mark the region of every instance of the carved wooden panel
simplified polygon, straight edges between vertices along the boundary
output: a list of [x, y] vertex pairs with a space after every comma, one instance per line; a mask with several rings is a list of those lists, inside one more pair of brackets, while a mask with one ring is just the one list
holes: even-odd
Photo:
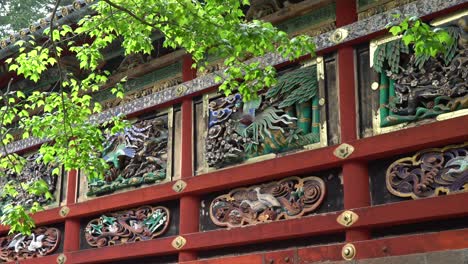
[[454, 145], [441, 148], [429, 149], [419, 152], [412, 156], [399, 159], [389, 166], [386, 173], [386, 183], [389, 192], [396, 196], [403, 197], [409, 197], [416, 199], [437, 196], [440, 194], [448, 194], [468, 191], [468, 142], [460, 145]]
[[[22, 170], [19, 174], [12, 170], [5, 170], [1, 171], [0, 184], [3, 186], [12, 181], [18, 183], [26, 183], [40, 181], [44, 182], [47, 186], [48, 190], [52, 197], [44, 194], [42, 195], [38, 195], [26, 192], [19, 186], [15, 187], [18, 193], [15, 197], [9, 196], [0, 197], [0, 204], [4, 205], [10, 203], [22, 204], [27, 207], [32, 206], [33, 202], [39, 202], [40, 205], [45, 206], [55, 206], [60, 203], [61, 181], [62, 180], [60, 167], [53, 163], [45, 164], [37, 161], [42, 155], [38, 153], [33, 153], [25, 157], [26, 162]], [[55, 169], [59, 169], [59, 173], [52, 173]]]
[[55, 252], [59, 246], [61, 237], [61, 232], [56, 228], [39, 227], [33, 230], [32, 231], [31, 235], [25, 235], [19, 234], [6, 236], [0, 238], [0, 259], [8, 262], [39, 257], [51, 254]]
[[167, 113], [162, 113], [155, 116], [153, 114], [147, 118], [143, 117], [137, 120], [128, 128], [124, 132], [113, 135], [108, 135], [105, 144], [102, 156], [108, 163], [110, 168], [105, 174], [103, 179], [89, 179], [84, 175], [80, 175], [80, 194], [79, 201], [85, 200], [89, 197], [93, 197], [108, 194], [146, 185], [168, 181], [171, 179], [173, 169], [172, 162], [174, 154], [173, 151], [173, 138], [174, 134], [173, 123], [173, 113], [171, 108]]
[[325, 197], [326, 187], [324, 181], [318, 177], [312, 176], [307, 178], [291, 177], [276, 182], [245, 188], [241, 188], [233, 190], [227, 194], [219, 196], [212, 201], [209, 211], [212, 222], [218, 226], [235, 227], [284, 219], [298, 218], [317, 209], [322, 203]]
[[[279, 154], [304, 149], [318, 148], [327, 145], [326, 118], [324, 83], [324, 74], [323, 58], [317, 58], [318, 64], [307, 65], [299, 68], [292, 68], [282, 72], [278, 79], [278, 84], [267, 91], [260, 94], [259, 99], [248, 102], [244, 102], [239, 94], [234, 94], [227, 97], [215, 97], [205, 96], [202, 110], [199, 103], [195, 105], [197, 122], [196, 137], [203, 140], [197, 140], [197, 173], [201, 173], [213, 168], [220, 168], [248, 161], [255, 161], [274, 157]], [[203, 124], [209, 126], [204, 128]]]
[[[370, 65], [378, 75], [377, 77], [370, 73], [373, 84], [366, 84], [360, 85], [360, 89], [369, 89], [365, 96], [359, 100], [364, 103], [372, 104], [372, 127], [368, 127], [367, 123], [370, 117], [361, 118], [361, 124], [366, 126], [361, 128], [366, 136], [384, 133], [398, 129], [417, 125], [421, 123], [437, 120], [441, 120], [467, 114], [468, 102], [468, 43], [467, 34], [465, 26], [468, 20], [468, 15], [463, 17], [449, 18], [443, 24], [433, 23], [447, 30], [455, 41], [447, 47], [449, 52], [445, 55], [440, 55], [436, 58], [415, 55], [413, 47], [404, 45], [403, 41], [396, 37], [392, 37], [373, 41], [370, 45]], [[369, 114], [365, 110], [361, 102], [361, 110], [362, 114]]]
[[98, 218], [92, 220], [87, 224], [84, 232], [86, 241], [91, 247], [103, 247], [153, 239], [161, 235], [167, 231], [170, 221], [170, 212], [166, 207], [160, 206], [153, 207], [149, 206], [143, 206], [136, 209], [132, 209], [104, 215]]

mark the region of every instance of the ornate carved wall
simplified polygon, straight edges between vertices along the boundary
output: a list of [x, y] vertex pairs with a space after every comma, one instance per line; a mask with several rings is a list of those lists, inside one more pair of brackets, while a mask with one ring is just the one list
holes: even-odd
[[234, 94], [227, 97], [205, 96], [203, 113], [198, 112], [197, 117], [204, 121], [207, 127], [199, 127], [197, 133], [202, 136], [203, 142], [198, 142], [199, 159], [204, 159], [199, 168], [199, 172], [205, 171], [209, 168], [219, 168], [243, 162], [247, 160], [269, 158], [281, 153], [300, 150], [306, 148], [315, 148], [327, 145], [327, 140], [324, 83], [324, 69], [323, 58], [318, 58], [318, 64], [299, 67], [283, 71], [276, 86], [266, 92], [261, 93], [258, 99], [245, 103], [239, 94]]

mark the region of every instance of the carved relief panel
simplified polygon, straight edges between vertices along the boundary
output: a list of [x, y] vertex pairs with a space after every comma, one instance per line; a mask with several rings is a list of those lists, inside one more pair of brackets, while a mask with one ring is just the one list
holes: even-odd
[[150, 206], [143, 206], [138, 208], [103, 215], [88, 222], [84, 231], [87, 244], [92, 247], [104, 247], [114, 245], [150, 240], [160, 236], [166, 232], [170, 223], [170, 212], [168, 208], [161, 206], [152, 207]]
[[62, 171], [59, 166], [51, 162], [47, 165], [39, 161], [41, 156], [42, 155], [38, 153], [27, 154], [25, 158], [25, 163], [21, 172], [22, 173], [17, 173], [13, 170], [2, 171], [2, 177], [0, 177], [0, 183], [3, 187], [10, 182], [19, 183], [24, 183], [26, 184], [34, 182], [39, 182], [46, 185], [49, 193], [38, 195], [24, 191], [21, 187], [14, 184], [17, 194], [16, 196], [5, 195], [0, 198], [0, 203], [4, 205], [12, 203], [15, 204], [21, 204], [27, 208], [32, 206], [34, 202], [39, 202], [40, 205], [46, 208], [59, 206], [64, 199], [64, 195], [62, 193]]
[[449, 194], [468, 191], [468, 143], [463, 144], [424, 150], [412, 156], [402, 158], [392, 163], [388, 168], [386, 174], [386, 182], [388, 191], [394, 195], [400, 197], [409, 197], [416, 199], [437, 196], [441, 194]]
[[415, 55], [413, 47], [404, 45], [403, 41], [397, 37], [390, 37], [371, 42], [369, 50], [370, 64], [374, 72], [367, 73], [371, 76], [368, 82], [364, 79], [365, 69], [361, 69], [360, 77], [361, 81], [360, 87], [361, 91], [361, 115], [367, 115], [372, 114], [371, 128], [367, 121], [368, 116], [361, 116], [361, 122], [364, 136], [379, 134], [436, 120], [441, 120], [467, 114], [468, 102], [468, 50], [467, 27], [468, 15], [466, 11], [453, 17], [432, 22], [433, 26], [441, 27], [447, 31], [455, 41], [448, 47], [448, 53], [434, 58]]
[[206, 95], [203, 100], [203, 110], [196, 107], [197, 129], [197, 172], [201, 173], [213, 168], [219, 168], [244, 162], [271, 158], [286, 152], [322, 147], [327, 145], [326, 117], [324, 89], [324, 73], [323, 58], [317, 58], [318, 64], [314, 63], [282, 72], [278, 79], [278, 84], [261, 94], [257, 100], [244, 102], [239, 94], [234, 94], [227, 97], [220, 97], [216, 95]]
[[89, 197], [99, 196], [151, 184], [165, 182], [171, 180], [173, 173], [172, 159], [173, 161], [174, 129], [173, 124], [174, 120], [173, 109], [168, 110], [146, 118], [142, 117], [133, 121], [131, 126], [127, 128], [121, 133], [107, 136], [102, 155], [103, 159], [109, 164], [110, 168], [104, 175], [104, 179], [87, 179], [84, 174], [80, 176], [80, 196], [79, 200], [84, 200]]
[[61, 232], [56, 228], [41, 227], [33, 230], [32, 231], [31, 235], [16, 234], [3, 237], [0, 237], [0, 259], [6, 262], [22, 260], [23, 259], [29, 259], [49, 255], [57, 251], [60, 244], [61, 236]]
[[216, 197], [211, 203], [209, 210], [210, 217], [215, 225], [223, 227], [238, 227], [247, 225], [280, 220], [298, 218], [308, 213], [315, 211], [323, 202], [326, 192], [325, 182], [319, 177], [312, 176], [307, 178], [291, 177], [279, 181], [251, 187], [235, 189], [226, 194]]

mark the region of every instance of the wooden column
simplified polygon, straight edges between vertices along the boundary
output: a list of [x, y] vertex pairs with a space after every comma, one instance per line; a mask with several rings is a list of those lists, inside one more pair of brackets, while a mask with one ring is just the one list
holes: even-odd
[[[192, 98], [188, 98], [182, 101], [182, 129], [181, 160], [182, 158], [181, 167], [181, 176], [182, 180], [193, 177], [193, 160], [192, 156], [193, 152], [193, 107]], [[199, 228], [199, 199], [197, 196], [185, 195], [180, 198], [179, 234], [183, 236], [187, 234], [198, 232]], [[183, 62], [183, 67], [182, 69], [183, 81], [189, 81], [196, 77], [196, 71], [190, 67], [193, 62], [190, 56], [185, 56]], [[197, 259], [197, 253], [193, 251], [184, 251], [183, 248], [179, 254], [179, 262], [195, 260]]]
[[[357, 114], [357, 104], [358, 96], [355, 75], [356, 71], [355, 62], [354, 47], [345, 45], [338, 49], [338, 72], [340, 120], [341, 140], [344, 143], [358, 139]], [[345, 162], [342, 167], [344, 191], [344, 205], [345, 209], [350, 209], [368, 206], [370, 205], [370, 196], [368, 167], [366, 162], [360, 161]], [[337, 28], [354, 22], [357, 20], [356, 5], [356, 0], [337, 0], [336, 7]], [[370, 232], [366, 229], [352, 229], [346, 231], [346, 241], [349, 242], [370, 239]]]
[[[64, 247], [63, 251], [68, 252], [75, 251], [80, 249], [80, 220], [72, 218], [65, 221], [64, 243]], [[67, 178], [68, 176], [67, 183], [66, 207], [76, 203], [77, 189], [77, 184], [78, 172], [75, 170], [73, 170], [67, 173]]]

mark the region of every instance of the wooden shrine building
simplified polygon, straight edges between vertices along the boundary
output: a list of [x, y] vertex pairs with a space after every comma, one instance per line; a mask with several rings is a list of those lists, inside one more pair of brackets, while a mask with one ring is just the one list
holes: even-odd
[[[8, 227], [0, 227], [0, 261], [11, 263], [112, 263], [261, 264], [300, 263], [444, 263], [449, 264], [468, 263], [468, 0], [307, 0], [283, 1], [271, 0], [248, 10], [247, 17], [266, 19], [291, 35], [306, 34], [316, 37], [317, 57], [306, 56], [295, 62], [286, 61], [273, 54], [258, 59], [278, 69], [278, 84], [263, 94], [255, 106], [244, 104], [239, 93], [226, 97], [217, 92], [216, 71], [222, 70], [219, 62], [214, 59], [206, 72], [197, 74], [191, 67], [191, 58], [180, 50], [158, 49], [158, 55], [125, 57], [118, 48], [105, 51], [105, 68], [113, 73], [109, 83], [128, 75], [124, 100], [114, 99], [105, 86], [92, 96], [106, 108], [95, 118], [105, 120], [120, 112], [134, 122], [124, 135], [139, 154], [138, 158], [125, 158], [102, 179], [90, 182], [78, 171], [63, 172], [59, 177], [33, 162], [41, 139], [18, 140], [8, 146], [9, 150], [29, 157], [28, 172], [14, 177], [25, 180], [33, 177], [46, 179], [56, 199], [51, 203], [41, 197], [34, 197], [47, 208], [33, 216], [37, 226], [32, 236], [23, 236], [23, 248], [9, 247], [15, 235], [8, 235]], [[428, 59], [421, 67], [412, 49], [403, 45], [401, 40], [390, 36], [385, 27], [395, 13], [418, 16], [431, 25], [446, 28], [456, 40], [444, 65], [439, 59]], [[8, 71], [5, 62], [15, 51], [15, 42], [47, 27], [50, 21], [48, 17], [0, 42], [0, 88], [4, 89], [13, 77], [13, 89], [45, 89], [57, 80], [53, 70], [46, 72], [37, 85]], [[93, 1], [76, 0], [74, 4], [58, 9], [57, 24], [72, 24], [88, 13]], [[77, 68], [72, 57], [63, 57], [63, 63], [72, 69]], [[161, 45], [161, 37], [155, 37], [154, 45]], [[48, 242], [37, 245], [39, 235]]]

